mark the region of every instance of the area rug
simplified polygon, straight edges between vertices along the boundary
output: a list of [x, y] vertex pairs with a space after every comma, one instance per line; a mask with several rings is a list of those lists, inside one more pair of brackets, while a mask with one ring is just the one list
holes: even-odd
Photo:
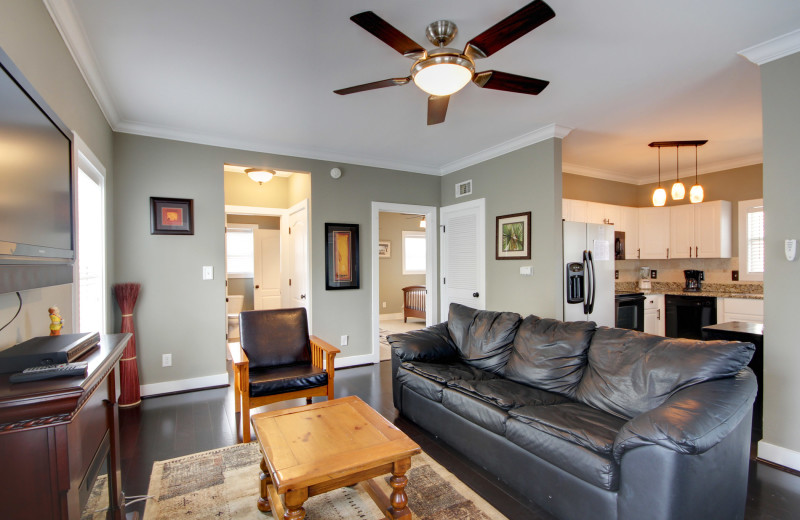
[[391, 348], [387, 338], [387, 336], [394, 333], [394, 332], [381, 328], [379, 329], [380, 361], [391, 360]]
[[[192, 520], [273, 519], [272, 514], [258, 511], [256, 504], [259, 494], [259, 465], [261, 456], [257, 444], [252, 442], [154, 463], [148, 494], [154, 497], [148, 501], [144, 515], [145, 520], [171, 520], [177, 518]], [[468, 487], [424, 453], [412, 458], [412, 468], [407, 474], [409, 482], [406, 488], [414, 518], [422, 520], [494, 520], [506, 518]], [[308, 520], [378, 520], [384, 517], [369, 496], [359, 486], [343, 488], [310, 498], [304, 504]], [[388, 477], [375, 479], [389, 493]]]

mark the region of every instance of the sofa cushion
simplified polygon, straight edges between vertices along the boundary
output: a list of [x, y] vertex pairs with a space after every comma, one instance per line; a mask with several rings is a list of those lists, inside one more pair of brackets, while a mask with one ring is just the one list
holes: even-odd
[[532, 315], [525, 318], [520, 325], [515, 337], [510, 357], [503, 373], [509, 379], [539, 388], [563, 394], [573, 398], [586, 366], [587, 350], [596, 327], [595, 323], [590, 321], [564, 322], [555, 319], [539, 318]]
[[627, 419], [634, 417], [659, 406], [675, 392], [688, 386], [704, 381], [733, 376], [750, 361], [754, 351], [754, 344], [728, 341], [703, 341], [687, 339], [664, 338], [630, 330], [600, 327], [594, 333], [588, 353], [588, 364], [576, 393], [576, 399], [593, 407]]
[[584, 404], [572, 402], [548, 406], [526, 406], [510, 410], [509, 415], [523, 422], [530, 424], [533, 428], [576, 444], [593, 451], [611, 457], [616, 436], [626, 421], [608, 413], [590, 407]]
[[[619, 466], [610, 455], [599, 453], [534, 427], [531, 423], [524, 422], [510, 415], [505, 425], [506, 431], [505, 436], [510, 441], [536, 456], [569, 473], [591, 484], [606, 490], [616, 491], [619, 487], [620, 475]], [[563, 405], [553, 405], [554, 408]]]
[[402, 362], [401, 367], [443, 384], [453, 381], [462, 379], [471, 380], [477, 380], [494, 379], [500, 377], [495, 374], [491, 373], [458, 361], [447, 363], [430, 363], [414, 361], [412, 362]]
[[502, 370], [510, 356], [513, 339], [522, 318], [516, 313], [478, 310], [451, 302], [448, 317], [448, 328], [450, 336], [458, 349], [462, 360], [466, 363], [475, 367], [493, 372], [498, 372]]
[[555, 404], [569, 401], [566, 397], [501, 378], [483, 380], [455, 380], [447, 384], [448, 387], [505, 410], [527, 405], [540, 405]]
[[473, 423], [501, 436], [505, 435], [505, 423], [509, 416], [506, 411], [486, 401], [477, 398], [453, 388], [445, 387], [442, 393], [442, 405], [446, 408]]
[[442, 392], [445, 386], [443, 381], [433, 379], [413, 371], [411, 366], [406, 367], [401, 365], [397, 371], [396, 378], [400, 385], [411, 389], [430, 400], [437, 402], [441, 402], [442, 398]]
[[272, 395], [318, 387], [328, 385], [328, 376], [327, 372], [309, 363], [279, 367], [266, 367], [249, 369], [249, 394], [251, 398]]

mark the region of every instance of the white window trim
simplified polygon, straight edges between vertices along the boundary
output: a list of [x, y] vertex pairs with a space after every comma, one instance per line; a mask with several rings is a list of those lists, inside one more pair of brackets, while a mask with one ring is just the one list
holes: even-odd
[[405, 263], [405, 242], [407, 237], [411, 237], [422, 238], [424, 241], [426, 238], [426, 232], [422, 231], [402, 231], [401, 257], [402, 269], [402, 275], [413, 275], [426, 274], [426, 269], [418, 270], [407, 270]]
[[747, 270], [747, 246], [748, 242], [747, 231], [747, 214], [750, 209], [758, 207], [763, 207], [763, 199], [753, 199], [749, 200], [743, 200], [738, 202], [738, 243], [739, 265], [739, 281], [763, 281], [763, 273], [749, 273]]
[[72, 298], [73, 302], [72, 325], [74, 331], [80, 330], [79, 318], [80, 314], [80, 279], [78, 261], [78, 236], [79, 232], [78, 223], [78, 170], [81, 169], [98, 183], [101, 193], [101, 210], [103, 217], [101, 224], [101, 234], [103, 239], [104, 251], [102, 262], [101, 287], [101, 306], [103, 310], [101, 318], [101, 333], [108, 333], [108, 315], [110, 310], [108, 303], [107, 268], [108, 244], [106, 230], [107, 213], [106, 194], [106, 168], [88, 146], [77, 133], [73, 132], [73, 174], [72, 178], [73, 198], [73, 221], [74, 229], [73, 244], [75, 255], [73, 266], [73, 283]]

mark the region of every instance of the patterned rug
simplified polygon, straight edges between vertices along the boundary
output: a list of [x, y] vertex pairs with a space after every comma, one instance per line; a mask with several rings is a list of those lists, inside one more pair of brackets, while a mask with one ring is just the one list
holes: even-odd
[[381, 328], [379, 329], [380, 361], [391, 360], [391, 348], [389, 342], [388, 344], [387, 336], [394, 333], [394, 332]]
[[[143, 520], [163, 520], [179, 518], [188, 520], [271, 519], [273, 514], [259, 512], [255, 504], [259, 494], [259, 471], [260, 453], [255, 442], [209, 451], [155, 463], [151, 476], [148, 494], [155, 497], [147, 502]], [[412, 468], [407, 474], [409, 482], [406, 488], [414, 518], [422, 520], [497, 520], [506, 518], [450, 473], [424, 453], [412, 458]], [[310, 498], [304, 504], [307, 520], [378, 520], [384, 517], [369, 496], [359, 486], [343, 488]], [[387, 477], [374, 480], [385, 487], [387, 494], [391, 492]]]

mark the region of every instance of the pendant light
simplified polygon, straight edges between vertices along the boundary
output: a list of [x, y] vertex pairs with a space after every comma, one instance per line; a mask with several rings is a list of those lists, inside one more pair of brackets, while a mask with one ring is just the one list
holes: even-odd
[[691, 187], [690, 194], [689, 198], [691, 203], [699, 203], [703, 201], [704, 195], [704, 191], [702, 187], [698, 182], [697, 161], [697, 145], [695, 145], [696, 158], [695, 165], [696, 175], [695, 184]]
[[679, 146], [676, 146], [676, 181], [673, 185], [671, 189], [671, 195], [673, 200], [682, 200], [685, 195], [685, 188], [683, 183], [679, 179]]
[[658, 188], [654, 191], [652, 199], [654, 206], [664, 206], [666, 201], [667, 195], [665, 190], [660, 184], [660, 153], [661, 147], [658, 147]]

